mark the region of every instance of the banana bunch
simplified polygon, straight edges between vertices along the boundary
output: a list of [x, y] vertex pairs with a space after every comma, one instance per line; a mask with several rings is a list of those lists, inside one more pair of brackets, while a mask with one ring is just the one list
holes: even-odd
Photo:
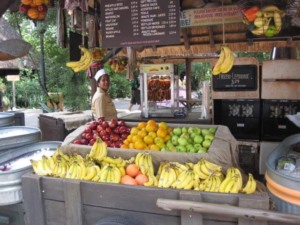
[[80, 46], [81, 47], [79, 47], [83, 54], [82, 55], [79, 61], [75, 61], [69, 62], [66, 63], [66, 66], [71, 68], [74, 72], [84, 71], [88, 69], [93, 62], [94, 59], [93, 56], [92, 52], [88, 49]]
[[249, 175], [248, 180], [245, 186], [242, 190], [243, 193], [250, 194], [254, 193], [256, 190], [256, 185], [257, 185], [255, 180], [252, 174], [251, 173], [247, 174]]
[[69, 167], [69, 160], [68, 160], [64, 157], [61, 155], [56, 155], [51, 157], [54, 159], [54, 167], [52, 171], [53, 172], [53, 176], [56, 177], [64, 178], [65, 177]]
[[218, 172], [221, 173], [222, 169], [222, 167], [216, 164], [212, 163], [207, 160], [203, 158], [202, 157], [193, 167], [193, 171], [198, 175], [200, 179], [204, 180], [208, 178], [208, 177], [214, 173]]
[[219, 58], [213, 68], [212, 73], [214, 75], [218, 75], [221, 73], [228, 73], [231, 69], [234, 63], [234, 57], [233, 53], [229, 47], [224, 45], [222, 47], [221, 45], [221, 50]]
[[153, 174], [149, 172], [145, 175], [148, 177], [148, 182], [146, 182], [145, 181], [144, 186], [153, 187], [157, 187], [158, 185], [158, 181], [157, 177]]
[[120, 183], [122, 175], [121, 172], [117, 166], [115, 166], [105, 165], [101, 170], [92, 180], [93, 181], [95, 181], [105, 183]]
[[147, 176], [147, 174], [151, 174], [154, 175], [154, 168], [152, 160], [152, 156], [150, 154], [146, 153], [138, 153], [136, 156], [135, 160], [135, 164], [137, 164], [139, 166], [141, 173]]
[[239, 169], [234, 167], [231, 167], [227, 169], [226, 176], [222, 183], [221, 184], [219, 190], [219, 192], [228, 193], [239, 193], [242, 189], [242, 177], [241, 173]]
[[282, 21], [283, 17], [285, 16], [285, 12], [279, 9], [277, 6], [273, 5], [269, 5], [262, 8], [258, 11], [256, 13], [256, 17], [253, 22], [255, 28], [251, 30], [252, 34], [256, 35], [257, 36], [265, 35], [265, 36], [269, 37], [273, 36], [277, 34], [281, 31], [283, 22]]
[[196, 182], [198, 182], [197, 179], [199, 179], [199, 178], [193, 170], [189, 169], [190, 170], [185, 170], [180, 173], [175, 181], [171, 186], [172, 188], [179, 189], [189, 190], [193, 189]]
[[100, 174], [101, 170], [99, 166], [92, 161], [91, 160], [87, 160], [85, 163], [86, 169], [86, 174], [83, 178], [83, 180], [89, 180], [91, 181]]
[[67, 170], [65, 178], [74, 179], [84, 179], [87, 173], [87, 169], [85, 165], [85, 163], [81, 156], [79, 158], [79, 155], [75, 155], [70, 161], [68, 170]]
[[35, 173], [41, 176], [51, 176], [53, 175], [53, 171], [52, 173], [54, 166], [55, 166], [54, 161], [52, 157], [42, 156], [42, 159], [38, 160], [30, 160], [32, 166]]
[[86, 157], [87, 159], [91, 159], [94, 160], [99, 163], [107, 156], [107, 146], [105, 142], [104, 142], [98, 137], [92, 147], [90, 152], [89, 153]]
[[166, 165], [162, 167], [162, 170], [159, 179], [158, 183], [158, 187], [163, 188], [170, 188], [172, 184], [176, 181], [177, 177], [175, 170], [172, 166], [168, 165]]
[[198, 190], [210, 192], [219, 192], [219, 190], [220, 186], [224, 179], [224, 177], [222, 173], [220, 172], [215, 172], [217, 173], [213, 173], [204, 180], [201, 181], [199, 185], [195, 187], [195, 190]]

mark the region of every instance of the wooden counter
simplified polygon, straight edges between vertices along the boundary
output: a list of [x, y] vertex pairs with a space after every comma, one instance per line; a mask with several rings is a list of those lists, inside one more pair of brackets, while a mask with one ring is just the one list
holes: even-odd
[[154, 119], [158, 122], [165, 121], [163, 122], [171, 123], [175, 123], [194, 124], [210, 124], [212, 123], [211, 119], [205, 119], [201, 118], [201, 113], [199, 112], [189, 112], [187, 116], [183, 118], [175, 117], [159, 117], [151, 118], [153, 117], [146, 118], [142, 117], [140, 112], [133, 112], [131, 113], [120, 115], [118, 119], [123, 120], [126, 122], [132, 122], [147, 121], [150, 119]]

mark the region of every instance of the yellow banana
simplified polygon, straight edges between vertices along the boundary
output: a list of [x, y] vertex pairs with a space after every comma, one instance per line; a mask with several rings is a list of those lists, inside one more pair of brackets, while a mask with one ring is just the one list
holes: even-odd
[[158, 181], [158, 187], [162, 188], [163, 186], [163, 184], [165, 181], [167, 179], [165, 175], [166, 175], [166, 171], [165, 167], [163, 167], [160, 175]]
[[225, 187], [224, 193], [230, 193], [230, 192], [233, 188], [237, 181], [236, 182], [236, 177], [231, 177], [229, 182], [228, 183]]
[[275, 11], [273, 17], [274, 15], [273, 19], [274, 21], [274, 25], [276, 29], [276, 34], [277, 34], [281, 31], [282, 27], [282, 19], [280, 13], [277, 11]]
[[208, 169], [209, 170], [213, 172], [218, 172], [222, 171], [222, 167], [216, 164], [212, 163], [205, 159], [203, 159], [203, 162]]
[[261, 27], [256, 28], [250, 31], [253, 33], [253, 34], [259, 36], [264, 34], [268, 28], [271, 20], [271, 18], [268, 18], [268, 19], [265, 24]]
[[257, 17], [254, 21], [254, 25], [257, 27], [262, 27], [263, 26], [268, 22], [268, 18], [264, 17]]
[[146, 154], [146, 156], [145, 156], [147, 161], [146, 166], [146, 174], [150, 174], [149, 173], [154, 175], [154, 168], [153, 164], [152, 157], [150, 154]]
[[192, 178], [189, 183], [182, 188], [185, 190], [191, 190], [194, 186], [194, 181]]
[[208, 174], [203, 173], [201, 170], [200, 165], [201, 167], [201, 162], [199, 161], [198, 163], [194, 164], [193, 169], [194, 172], [198, 175], [200, 179], [205, 180], [208, 176]]
[[175, 170], [171, 167], [166, 167], [164, 168], [168, 171], [167, 172], [165, 175], [166, 179], [165, 180], [163, 183], [163, 188], [170, 188], [172, 184], [176, 181], [176, 174]]
[[191, 180], [195, 179], [194, 178], [193, 175], [190, 170], [186, 171], [183, 171], [182, 174], [180, 174], [172, 186], [172, 187], [180, 189], [182, 189], [186, 186], [190, 184]]
[[219, 190], [219, 192], [225, 192], [225, 190], [227, 186], [231, 180], [231, 179], [233, 175], [233, 173], [232, 168], [228, 168], [227, 171], [225, 179], [224, 179], [220, 185]]
[[223, 73], [228, 73], [231, 69], [234, 63], [234, 57], [233, 53], [229, 47], [227, 46], [223, 46], [224, 52], [225, 57], [223, 62], [220, 67], [220, 72]]
[[120, 171], [121, 172], [121, 176], [124, 176], [126, 173], [125, 167], [123, 166], [118, 166], [118, 168]]
[[82, 178], [85, 180], [92, 180], [97, 174], [96, 165], [92, 165], [92, 166], [87, 167], [86, 175]]
[[237, 186], [239, 192], [241, 190], [243, 185], [242, 180], [242, 178], [243, 180], [242, 175], [239, 169], [234, 167], [233, 170], [233, 171], [235, 175], [238, 179], [237, 180]]
[[218, 59], [216, 63], [213, 68], [212, 73], [214, 75], [218, 75], [222, 72], [221, 71], [220, 69], [222, 64], [223, 64], [225, 57], [225, 53], [222, 45], [221, 47], [220, 54]]
[[114, 158], [106, 156], [101, 159], [105, 162], [109, 163], [110, 164], [120, 164], [124, 161], [123, 158], [119, 157], [118, 158]]
[[242, 190], [242, 192], [246, 193], [247, 194], [251, 194], [255, 192], [256, 190], [256, 182], [251, 173], [247, 174], [249, 175], [248, 180], [245, 186]]
[[104, 167], [101, 171], [99, 175], [99, 180], [97, 181], [102, 182], [107, 182], [107, 177], [109, 170], [109, 166], [104, 166]]
[[110, 181], [113, 183], [120, 183], [122, 175], [121, 172], [118, 167], [112, 167], [113, 179]]
[[99, 154], [98, 151], [99, 150], [98, 146], [100, 143], [100, 138], [98, 137], [94, 143], [88, 155], [87, 154], [87, 158], [93, 159]]

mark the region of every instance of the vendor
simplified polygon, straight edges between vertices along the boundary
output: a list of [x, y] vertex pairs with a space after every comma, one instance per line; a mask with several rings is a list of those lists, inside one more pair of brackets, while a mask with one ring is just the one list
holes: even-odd
[[107, 121], [111, 120], [112, 119], [117, 119], [117, 111], [114, 104], [112, 100], [108, 94], [108, 90], [110, 85], [110, 80], [108, 75], [104, 69], [100, 69], [95, 75], [95, 79], [97, 84], [97, 90], [94, 95], [92, 99], [92, 101], [91, 108], [94, 119], [103, 119]]

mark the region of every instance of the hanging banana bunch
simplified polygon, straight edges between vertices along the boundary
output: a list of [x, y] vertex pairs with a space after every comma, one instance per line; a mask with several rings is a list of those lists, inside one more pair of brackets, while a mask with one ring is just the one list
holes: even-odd
[[219, 57], [219, 58], [216, 63], [214, 67], [213, 68], [212, 74], [214, 75], [218, 75], [221, 73], [228, 73], [231, 69], [234, 63], [234, 57], [233, 53], [229, 47], [225, 45], [222, 45], [221, 47], [221, 51]]
[[74, 72], [78, 72], [87, 70], [89, 68], [93, 61], [93, 56], [92, 52], [88, 49], [80, 46], [81, 47], [79, 47], [83, 54], [82, 55], [79, 61], [68, 62], [67, 61], [66, 66], [71, 68]]

